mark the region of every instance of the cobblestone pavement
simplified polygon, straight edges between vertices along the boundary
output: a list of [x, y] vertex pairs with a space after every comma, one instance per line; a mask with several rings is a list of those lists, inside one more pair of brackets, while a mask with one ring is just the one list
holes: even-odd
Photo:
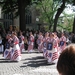
[[31, 53], [29, 53], [26, 51], [22, 53], [22, 60], [19, 62], [11, 62], [7, 60], [5, 60], [2, 56], [2, 54], [0, 54], [0, 75], [58, 75], [58, 73], [56, 69], [56, 65], [54, 63], [53, 65], [47, 64], [47, 62], [43, 57], [42, 53], [35, 52]]

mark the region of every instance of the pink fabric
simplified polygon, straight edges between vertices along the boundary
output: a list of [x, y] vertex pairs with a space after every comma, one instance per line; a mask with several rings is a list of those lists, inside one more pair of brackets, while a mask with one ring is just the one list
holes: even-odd
[[43, 36], [41, 35], [39, 35], [38, 38], [40, 41], [39, 45], [38, 43], [38, 48], [39, 52], [42, 52], [43, 46], [42, 42], [43, 44]]
[[34, 36], [32, 34], [29, 39], [29, 42], [28, 51], [33, 50], [34, 44]]

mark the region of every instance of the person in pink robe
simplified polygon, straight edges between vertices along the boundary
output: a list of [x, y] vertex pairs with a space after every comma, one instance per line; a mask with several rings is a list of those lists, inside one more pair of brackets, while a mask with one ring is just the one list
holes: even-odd
[[21, 52], [25, 51], [24, 44], [24, 35], [23, 37], [22, 32], [20, 32], [19, 40], [20, 48]]
[[38, 50], [39, 52], [43, 52], [43, 37], [42, 32], [39, 32], [38, 39], [37, 38]]
[[21, 59], [21, 53], [19, 45], [19, 40], [16, 34], [16, 32], [12, 32], [13, 45], [13, 47], [11, 51], [11, 61], [20, 61]]
[[60, 39], [60, 44], [59, 42], [60, 49], [60, 53], [65, 49], [66, 45], [66, 38], [64, 34], [65, 33], [62, 33]]
[[30, 36], [28, 42], [28, 52], [33, 52], [34, 44], [34, 37], [32, 33], [33, 32], [30, 32]]
[[57, 63], [59, 55], [58, 53], [57, 46], [58, 46], [57, 43], [58, 45], [56, 38], [55, 40], [55, 36], [54, 33], [51, 33], [50, 36], [50, 38], [47, 45], [47, 62], [51, 64], [53, 63]]
[[5, 44], [5, 50], [3, 54], [4, 59], [9, 59], [10, 61], [11, 57], [11, 54], [12, 46], [11, 46], [13, 39], [12, 39], [10, 34], [7, 34], [6, 37], [7, 40]]
[[46, 31], [45, 36], [43, 39], [43, 55], [46, 59], [47, 57], [47, 52], [48, 54], [47, 49], [47, 44], [50, 38], [49, 35], [48, 31], [47, 33]]

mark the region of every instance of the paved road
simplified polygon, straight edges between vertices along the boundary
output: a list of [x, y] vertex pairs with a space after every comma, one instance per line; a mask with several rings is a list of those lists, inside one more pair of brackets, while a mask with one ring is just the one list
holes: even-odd
[[58, 75], [58, 73], [56, 69], [56, 65], [52, 64], [54, 65], [47, 64], [46, 60], [43, 58], [42, 53], [35, 52], [31, 53], [29, 53], [26, 51], [22, 53], [22, 60], [19, 62], [12, 62], [5, 60], [4, 59], [2, 56], [2, 54], [0, 54], [0, 75]]

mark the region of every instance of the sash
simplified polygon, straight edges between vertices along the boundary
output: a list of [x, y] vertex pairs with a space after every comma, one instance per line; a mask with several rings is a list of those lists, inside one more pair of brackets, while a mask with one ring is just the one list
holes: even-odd
[[49, 42], [47, 45], [47, 50], [52, 50], [53, 48], [53, 43]]

